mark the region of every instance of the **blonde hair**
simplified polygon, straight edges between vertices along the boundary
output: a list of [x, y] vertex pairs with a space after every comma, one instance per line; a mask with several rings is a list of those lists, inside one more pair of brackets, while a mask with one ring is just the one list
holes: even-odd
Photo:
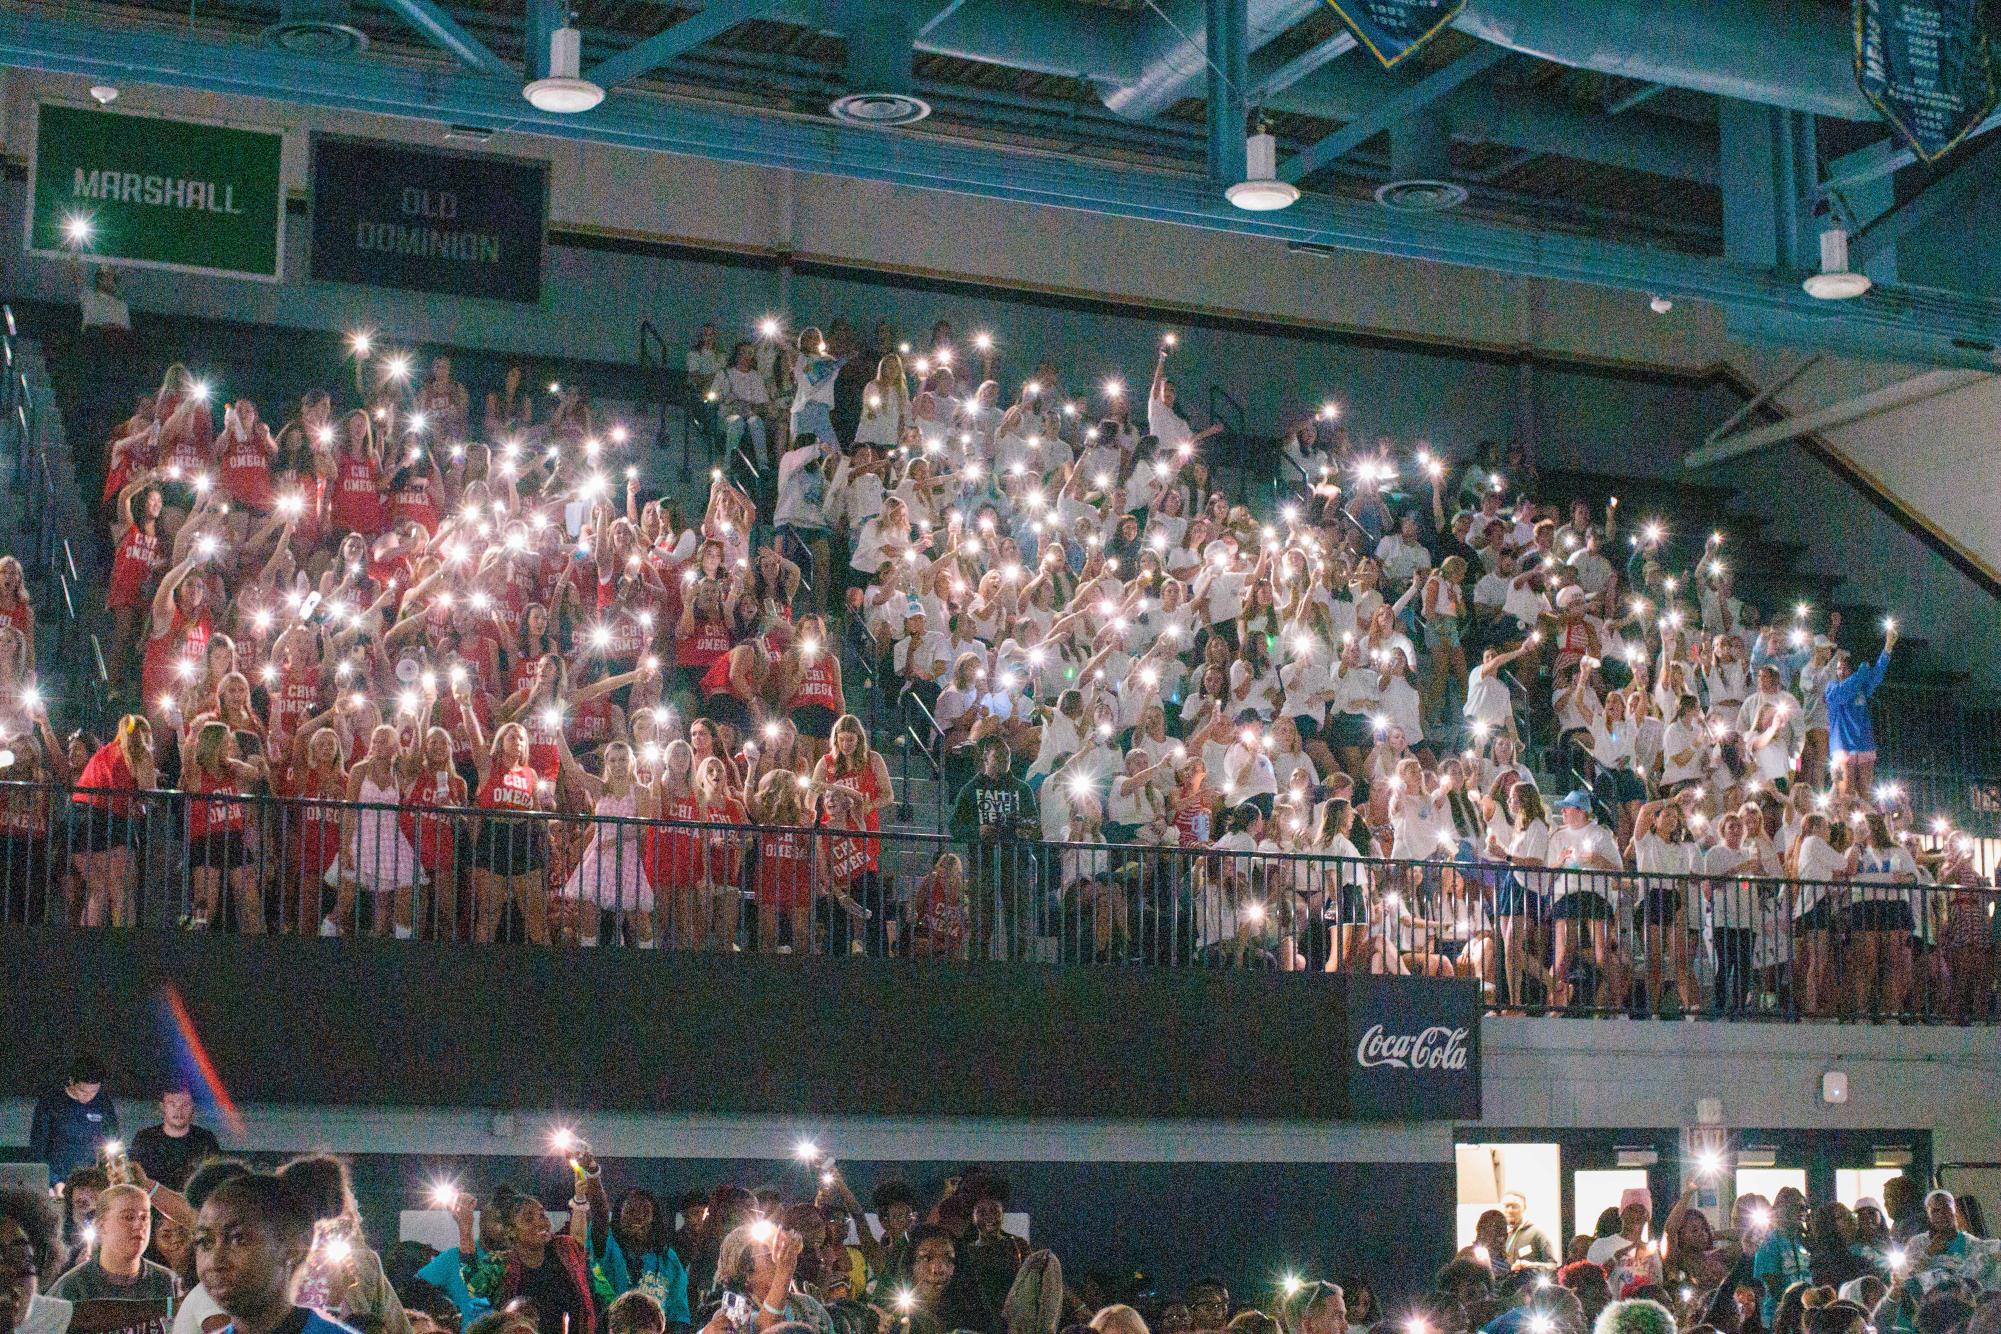
[[198, 733], [193, 748], [193, 760], [195, 771], [206, 776], [214, 776], [220, 772], [231, 734], [227, 724], [218, 720], [213, 720], [203, 724]]
[[800, 823], [801, 808], [796, 775], [789, 770], [775, 769], [766, 773], [760, 781], [756, 789], [754, 819], [759, 824], [788, 825]]
[[139, 748], [150, 741], [152, 736], [152, 725], [142, 714], [126, 714], [118, 724], [114, 741], [129, 766], [133, 764]]

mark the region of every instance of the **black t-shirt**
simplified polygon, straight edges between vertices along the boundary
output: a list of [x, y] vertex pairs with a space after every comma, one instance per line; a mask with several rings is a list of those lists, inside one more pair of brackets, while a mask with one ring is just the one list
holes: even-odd
[[540, 1334], [566, 1334], [564, 1315], [569, 1314], [568, 1334], [581, 1334], [585, 1327], [584, 1310], [579, 1302], [584, 1300], [551, 1246], [546, 1250], [541, 1265], [535, 1269], [521, 1266], [519, 1295], [533, 1301], [538, 1311]]
[[161, 1124], [138, 1130], [130, 1146], [130, 1156], [139, 1163], [150, 1178], [173, 1190], [180, 1190], [196, 1167], [208, 1157], [219, 1155], [220, 1147], [216, 1137], [204, 1127], [192, 1124], [187, 1133], [179, 1137], [168, 1136]]

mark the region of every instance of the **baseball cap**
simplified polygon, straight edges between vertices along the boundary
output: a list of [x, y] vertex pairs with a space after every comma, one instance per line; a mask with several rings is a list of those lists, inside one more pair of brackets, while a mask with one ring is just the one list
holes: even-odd
[[1556, 803], [1556, 809], [1576, 809], [1589, 812], [1591, 805], [1590, 796], [1582, 789], [1574, 789]]

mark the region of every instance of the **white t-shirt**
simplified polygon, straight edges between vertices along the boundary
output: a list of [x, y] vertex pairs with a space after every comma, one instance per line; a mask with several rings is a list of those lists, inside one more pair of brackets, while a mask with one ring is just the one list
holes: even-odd
[[1259, 795], [1277, 795], [1278, 785], [1272, 761], [1261, 745], [1247, 745], [1239, 739], [1227, 749], [1220, 774], [1216, 775], [1222, 781], [1226, 802], [1239, 803]]
[[[85, 329], [98, 328], [115, 328], [129, 331], [131, 326], [129, 305], [122, 297], [101, 292], [93, 285], [85, 286], [80, 294], [81, 327]], [[65, 1314], [62, 1321], [66, 1327], [68, 1318]]]
[[1156, 437], [1162, 457], [1172, 460], [1177, 456], [1181, 446], [1192, 443], [1194, 431], [1185, 419], [1174, 409], [1157, 397], [1149, 394], [1147, 413], [1149, 433]]
[[[1671, 843], [1651, 831], [1634, 844], [1635, 869], [1643, 874], [1669, 875], [1680, 876], [1700, 873], [1702, 865], [1702, 850], [1698, 845], [1686, 839]], [[1673, 888], [1672, 884], [1659, 887]]]
[[896, 642], [893, 654], [894, 671], [900, 676], [914, 676], [917, 672], [910, 669], [913, 663], [917, 669], [928, 669], [933, 673], [932, 680], [949, 665], [949, 640], [942, 632], [927, 630], [919, 641], [907, 637]]
[[177, 1308], [171, 1334], [201, 1334], [213, 1324], [217, 1330], [228, 1323], [228, 1317], [203, 1284], [198, 1284], [190, 1291]]
[[709, 388], [717, 397], [720, 403], [726, 407], [733, 401], [756, 406], [767, 406], [770, 402], [770, 393], [765, 380], [756, 370], [740, 370], [733, 368], [725, 368], [714, 376]]
[[1468, 677], [1463, 715], [1467, 721], [1484, 723], [1497, 730], [1505, 730], [1512, 715], [1512, 699], [1508, 688], [1499, 678], [1498, 671], [1483, 663], [1472, 667]]
[[[1613, 868], [1623, 868], [1623, 863], [1613, 833], [1601, 824], [1593, 822], [1575, 829], [1562, 824], [1550, 833], [1546, 859], [1552, 867], [1574, 866], [1581, 867], [1594, 856], [1604, 859]], [[1553, 876], [1554, 901], [1560, 901], [1571, 893], [1587, 890], [1598, 890], [1596, 878], [1588, 876]]]
[[1803, 914], [1832, 892], [1827, 883], [1845, 874], [1847, 863], [1846, 854], [1835, 851], [1829, 843], [1818, 835], [1806, 835], [1799, 840], [1797, 863], [1797, 876], [1802, 883], [1797, 891], [1795, 914]]
[[[1702, 778], [1707, 747], [1706, 731], [1700, 724], [1690, 725], [1678, 720], [1665, 727], [1661, 745], [1662, 783], [1667, 784], [1693, 781]], [[1688, 759], [1678, 763], [1676, 757], [1688, 752]]]

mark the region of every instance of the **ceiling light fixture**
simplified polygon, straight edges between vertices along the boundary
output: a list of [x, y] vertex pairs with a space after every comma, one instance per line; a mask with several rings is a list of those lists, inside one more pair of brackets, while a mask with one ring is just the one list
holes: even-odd
[[1261, 130], [1246, 139], [1246, 179], [1228, 187], [1225, 193], [1230, 203], [1242, 210], [1260, 212], [1284, 209], [1298, 201], [1301, 191], [1291, 183], [1277, 179], [1275, 138], [1269, 133]]
[[550, 42], [549, 75], [526, 84], [523, 96], [537, 109], [554, 114], [570, 115], [586, 112], [604, 101], [605, 89], [580, 77], [581, 34], [575, 27], [566, 25], [551, 32]]
[[1821, 271], [1805, 278], [1802, 286], [1809, 295], [1820, 300], [1847, 300], [1862, 296], [1874, 286], [1868, 275], [1849, 270], [1848, 232], [1837, 224], [1820, 231]]

